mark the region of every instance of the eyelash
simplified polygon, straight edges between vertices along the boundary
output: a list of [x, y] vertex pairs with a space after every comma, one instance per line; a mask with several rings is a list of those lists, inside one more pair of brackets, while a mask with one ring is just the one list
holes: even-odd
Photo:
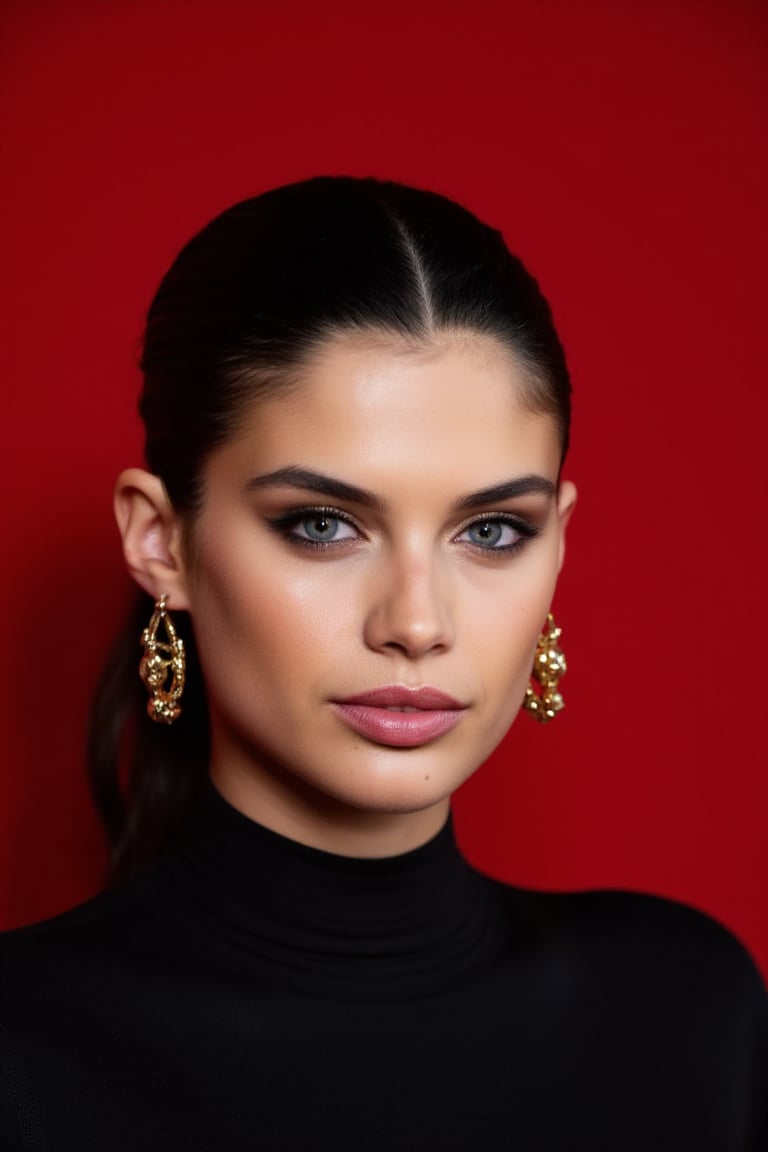
[[[362, 535], [362, 530], [352, 517], [335, 508], [322, 506], [312, 506], [292, 509], [281, 516], [268, 520], [270, 527], [290, 544], [322, 552], [344, 546], [349, 540], [348, 536], [340, 540], [318, 541], [297, 534], [292, 530], [303, 521], [311, 518], [336, 520], [346, 524]], [[520, 550], [540, 534], [540, 529], [529, 522], [511, 514], [494, 513], [474, 519], [462, 526], [455, 535], [461, 536], [476, 525], [497, 524], [512, 527], [519, 535], [519, 539], [510, 544], [494, 547], [465, 542], [473, 550], [484, 555], [509, 555]]]
[[462, 535], [467, 532], [473, 527], [480, 525], [497, 524], [511, 527], [519, 535], [519, 539], [510, 544], [495, 547], [469, 543], [470, 547], [484, 555], [496, 555], [500, 554], [509, 555], [521, 550], [533, 539], [540, 535], [540, 529], [528, 521], [511, 514], [494, 513], [474, 519], [462, 527], [457, 535]]
[[298, 535], [290, 530], [305, 520], [325, 518], [342, 522], [353, 528], [362, 535], [362, 531], [353, 519], [338, 509], [322, 506], [311, 506], [292, 509], [283, 515], [267, 521], [271, 528], [291, 544], [309, 548], [316, 551], [326, 551], [343, 545], [349, 538], [337, 541], [333, 540], [325, 542], [315, 541]]

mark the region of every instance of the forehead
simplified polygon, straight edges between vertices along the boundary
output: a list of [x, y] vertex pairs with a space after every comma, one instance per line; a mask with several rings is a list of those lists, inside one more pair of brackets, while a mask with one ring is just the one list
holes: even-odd
[[342, 477], [350, 473], [378, 490], [401, 477], [426, 482], [430, 474], [452, 476], [459, 488], [480, 487], [517, 472], [538, 472], [556, 480], [561, 449], [553, 416], [531, 412], [526, 405], [525, 375], [511, 352], [491, 337], [457, 334], [418, 344], [383, 336], [355, 335], [333, 339], [318, 349], [306, 363], [296, 384], [253, 405], [228, 449], [251, 468], [270, 469], [296, 463]]

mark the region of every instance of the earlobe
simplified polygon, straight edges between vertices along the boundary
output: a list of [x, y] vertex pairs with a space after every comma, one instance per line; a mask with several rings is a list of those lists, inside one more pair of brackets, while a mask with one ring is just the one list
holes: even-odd
[[565, 557], [565, 541], [566, 529], [577, 500], [577, 491], [575, 485], [570, 481], [566, 481], [560, 484], [557, 509], [560, 539], [559, 543], [558, 574], [561, 570]]
[[165, 593], [170, 609], [188, 609], [186, 576], [181, 547], [182, 536], [180, 519], [172, 507], [160, 478], [142, 469], [132, 468], [121, 473], [116, 484], [114, 499], [114, 510], [123, 545], [125, 562], [133, 579], [156, 601]]

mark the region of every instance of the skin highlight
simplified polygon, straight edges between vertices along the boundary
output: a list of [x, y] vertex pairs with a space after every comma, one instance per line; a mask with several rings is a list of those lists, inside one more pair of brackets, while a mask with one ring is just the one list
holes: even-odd
[[[435, 835], [447, 817], [450, 796], [501, 741], [521, 705], [535, 648], [563, 561], [565, 528], [576, 497], [572, 483], [559, 481], [560, 452], [555, 419], [526, 407], [524, 378], [511, 353], [490, 337], [437, 337], [427, 345], [355, 334], [332, 339], [319, 349], [298, 386], [256, 404], [233, 438], [210, 456], [204, 478], [204, 498], [185, 547], [185, 526], [170, 506], [159, 479], [139, 469], [127, 470], [118, 481], [116, 508], [129, 569], [146, 591], [191, 614], [208, 693], [212, 733], [211, 775], [219, 791], [246, 815], [305, 844], [348, 855], [383, 856], [410, 850]], [[350, 728], [336, 702], [385, 686], [438, 689], [462, 705], [461, 718], [448, 732], [415, 747], [391, 747]]]

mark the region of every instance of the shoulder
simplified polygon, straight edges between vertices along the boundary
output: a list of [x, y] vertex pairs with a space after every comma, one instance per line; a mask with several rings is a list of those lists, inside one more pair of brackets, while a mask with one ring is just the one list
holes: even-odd
[[732, 1032], [741, 1028], [746, 1033], [762, 1032], [762, 1043], [768, 1046], [768, 990], [754, 959], [736, 935], [711, 915], [684, 903], [664, 897], [622, 890], [593, 890], [571, 893], [534, 891], [498, 885], [499, 897], [513, 918], [521, 913], [535, 923], [561, 968], [577, 986], [599, 988], [602, 999], [618, 1004], [631, 1002], [638, 1011], [649, 1010], [656, 1016], [668, 1012], [670, 1020], [688, 1015]]
[[662, 896], [623, 890], [593, 890], [584, 892], [552, 895], [551, 903], [562, 930], [580, 939], [585, 945], [607, 949], [609, 953], [627, 953], [649, 965], [676, 963], [709, 978], [717, 974], [755, 978], [759, 987], [765, 990], [753, 959], [737, 936], [713, 916], [691, 905]]
[[55, 1033], [63, 1060], [72, 1056], [79, 1029], [87, 1016], [92, 996], [98, 1003], [100, 990], [106, 983], [120, 949], [119, 939], [126, 933], [126, 919], [137, 922], [144, 884], [141, 880], [120, 890], [103, 893], [67, 912], [37, 924], [0, 933], [0, 1145], [16, 1149], [44, 1147], [45, 1138], [39, 1131], [41, 1110], [32, 1079], [40, 1052], [50, 1047], [50, 1036]]
[[709, 914], [673, 899], [621, 890], [596, 890], [573, 893], [536, 892], [502, 887], [501, 898], [514, 917], [514, 909], [524, 908], [526, 916], [538, 924], [538, 970], [547, 970], [547, 999], [568, 1024], [567, 1033], [589, 1037], [641, 1084], [656, 1075], [658, 1092], [669, 1092], [671, 1084], [684, 1095], [695, 1081], [702, 1099], [710, 1092], [715, 1100], [738, 1101], [756, 1131], [765, 1131], [768, 1076], [768, 991], [755, 961], [736, 935]]
[[72, 909], [49, 919], [31, 925], [0, 933], [0, 1024], [4, 1005], [14, 1002], [19, 991], [26, 987], [37, 989], [38, 994], [58, 984], [70, 983], [79, 971], [85, 973], [92, 963], [98, 963], [125, 948], [130, 941], [151, 932], [153, 923], [158, 921], [156, 906], [156, 879], [153, 870], [147, 870], [119, 888], [101, 893]]
[[510, 909], [521, 907], [564, 944], [590, 955], [602, 954], [618, 959], [623, 955], [655, 967], [656, 963], [690, 965], [710, 976], [729, 972], [754, 979], [764, 993], [765, 988], [754, 961], [738, 937], [713, 916], [691, 905], [662, 896], [619, 889], [600, 889], [574, 892], [540, 891], [498, 885], [502, 900]]

